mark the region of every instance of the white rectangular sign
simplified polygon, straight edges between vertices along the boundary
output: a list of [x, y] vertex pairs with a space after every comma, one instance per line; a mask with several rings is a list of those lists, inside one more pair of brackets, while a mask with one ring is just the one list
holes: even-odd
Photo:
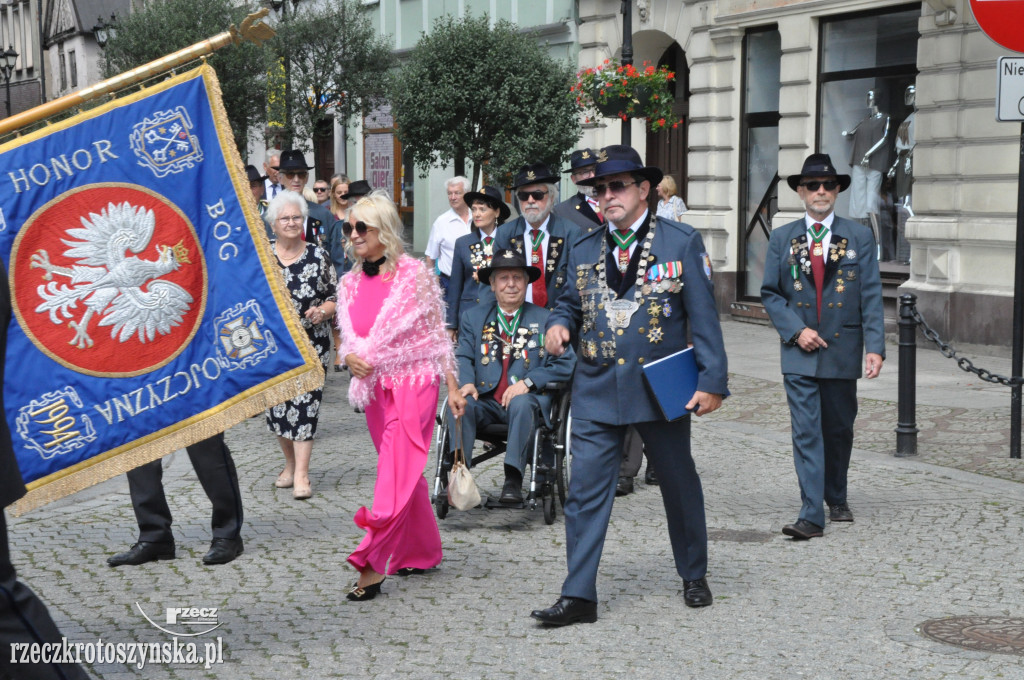
[[998, 80], [996, 102], [996, 120], [1003, 122], [1024, 122], [1024, 57], [1000, 57], [997, 62]]

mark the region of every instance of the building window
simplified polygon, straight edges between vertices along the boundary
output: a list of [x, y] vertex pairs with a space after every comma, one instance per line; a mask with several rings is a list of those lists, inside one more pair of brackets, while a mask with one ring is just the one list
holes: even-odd
[[742, 131], [741, 224], [741, 233], [737, 295], [739, 299], [759, 299], [772, 217], [777, 209], [777, 181], [780, 119], [779, 102], [781, 63], [781, 35], [776, 27], [749, 30], [744, 39], [744, 85]]
[[872, 228], [878, 241], [882, 261], [906, 261], [909, 251], [900, 227], [909, 215], [912, 177], [894, 167], [906, 159], [908, 145], [912, 147], [913, 86], [917, 73], [916, 61], [920, 4], [893, 8], [879, 13], [849, 15], [822, 21], [821, 34], [818, 148], [830, 155], [840, 172], [852, 174], [853, 183], [848, 191], [841, 193], [836, 208], [837, 214], [855, 219]]
[[77, 67], [76, 54], [74, 50], [72, 50], [67, 53], [70, 76], [70, 85], [72, 89], [78, 88], [78, 80]]
[[62, 92], [68, 89], [67, 69], [66, 62], [66, 56], [62, 47], [58, 51], [59, 72], [60, 82], [60, 88]]

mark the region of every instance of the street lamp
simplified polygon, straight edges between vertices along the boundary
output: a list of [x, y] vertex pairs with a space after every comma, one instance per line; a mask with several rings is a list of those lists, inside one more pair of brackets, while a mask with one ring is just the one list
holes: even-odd
[[109, 22], [105, 22], [103, 18], [99, 17], [97, 23], [92, 29], [97, 43], [101, 49], [105, 47], [109, 40], [116, 38], [117, 30], [116, 15], [112, 13]]
[[10, 81], [19, 55], [10, 44], [8, 49], [2, 53], [2, 64], [0, 64], [0, 68], [2, 68], [5, 82], [6, 96], [6, 110], [7, 118], [11, 116], [11, 106]]

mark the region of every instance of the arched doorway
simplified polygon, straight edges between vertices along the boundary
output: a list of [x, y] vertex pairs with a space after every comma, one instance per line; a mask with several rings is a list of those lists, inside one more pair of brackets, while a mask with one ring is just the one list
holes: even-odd
[[[655, 133], [648, 130], [646, 142], [646, 154], [647, 164], [659, 168], [667, 175], [671, 175], [679, 188], [679, 193], [688, 206], [687, 193], [687, 122], [689, 105], [688, 68], [684, 52], [678, 43], [673, 42], [662, 54], [657, 63], [658, 67], [666, 66], [676, 74], [672, 87], [674, 99], [674, 111], [680, 122], [676, 128], [667, 128]], [[655, 195], [654, 206], [658, 202]]]

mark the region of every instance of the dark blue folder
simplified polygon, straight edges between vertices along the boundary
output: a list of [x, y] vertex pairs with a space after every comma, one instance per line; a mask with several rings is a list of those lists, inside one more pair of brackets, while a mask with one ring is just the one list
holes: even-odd
[[645, 382], [653, 395], [665, 419], [671, 421], [679, 419], [691, 413], [685, 407], [696, 391], [698, 382], [698, 369], [692, 347], [644, 365], [642, 369]]

